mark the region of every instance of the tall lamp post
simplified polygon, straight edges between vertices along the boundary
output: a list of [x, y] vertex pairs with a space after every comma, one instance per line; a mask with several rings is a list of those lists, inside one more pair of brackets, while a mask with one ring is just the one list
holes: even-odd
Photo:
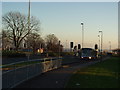
[[98, 35], [99, 41], [99, 53], [100, 51], [100, 35]]
[[59, 41], [59, 58], [60, 56], [60, 39]]
[[81, 23], [82, 29], [82, 49], [84, 45], [84, 25], [85, 24]]
[[29, 4], [28, 11], [28, 35], [29, 37], [30, 29], [30, 0], [29, 0]]
[[67, 50], [67, 39], [66, 41], [66, 52]]
[[98, 32], [101, 33], [101, 57], [102, 55], [102, 50], [103, 38], [103, 32], [101, 31]]
[[[29, 39], [30, 29], [30, 0], [29, 0], [28, 13], [28, 23], [27, 21], [28, 25], [28, 35], [27, 35]], [[30, 54], [29, 53], [29, 48], [30, 50], [29, 45], [29, 41], [27, 39], [27, 45], [28, 53], [26, 54], [29, 61]]]
[[[29, 4], [28, 11], [28, 36], [29, 38], [30, 30], [30, 0], [29, 0]], [[29, 49], [30, 49], [28, 45], [27, 44], [28, 49], [28, 53], [27, 58], [28, 56], [28, 60], [29, 62], [30, 52], [29, 54]], [[28, 80], [28, 76], [29, 68], [27, 68], [27, 78]], [[28, 66], [28, 63], [27, 64]]]
[[109, 48], [110, 53], [111, 51], [111, 41], [109, 41], [109, 46], [110, 44]]

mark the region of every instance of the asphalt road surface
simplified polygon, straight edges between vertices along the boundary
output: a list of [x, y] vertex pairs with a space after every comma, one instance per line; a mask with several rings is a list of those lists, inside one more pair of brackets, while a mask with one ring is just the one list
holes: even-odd
[[40, 75], [30, 79], [27, 81], [26, 81], [19, 85], [14, 88], [64, 88], [65, 86], [65, 85], [69, 79], [71, 75], [79, 69], [83, 67], [87, 67], [89, 65], [100, 62], [100, 60], [80, 60], [79, 58], [75, 58], [73, 57], [71, 61], [71, 63], [68, 61], [64, 62], [64, 65], [63, 63], [61, 68], [50, 71], [43, 73]]

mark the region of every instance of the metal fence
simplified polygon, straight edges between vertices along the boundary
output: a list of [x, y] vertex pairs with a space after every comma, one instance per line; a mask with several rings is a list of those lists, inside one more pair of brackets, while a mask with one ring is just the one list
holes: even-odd
[[8, 65], [3, 66], [3, 68], [5, 67], [9, 69], [10, 70], [3, 70], [2, 75], [2, 88], [13, 88], [24, 81], [25, 81], [31, 78], [41, 74], [42, 73], [55, 69], [61, 67], [62, 58], [60, 56], [59, 58], [57, 57], [53, 58], [46, 58], [34, 60], [24, 61], [19, 62], [10, 64]]

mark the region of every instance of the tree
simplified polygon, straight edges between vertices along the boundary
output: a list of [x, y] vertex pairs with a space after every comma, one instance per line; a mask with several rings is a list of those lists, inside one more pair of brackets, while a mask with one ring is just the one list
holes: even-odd
[[9, 32], [4, 30], [3, 29], [1, 34], [2, 36], [1, 40], [2, 38], [2, 48], [3, 50], [10, 49], [10, 47], [12, 44], [12, 43], [9, 37]]
[[28, 47], [32, 48], [34, 53], [36, 52], [38, 48], [44, 48], [45, 44], [44, 41], [41, 36], [37, 33], [30, 33], [30, 34], [27, 38], [26, 43], [27, 41], [27, 45], [30, 45]]
[[40, 27], [39, 29], [39, 23], [40, 25], [39, 21], [39, 19], [38, 21], [35, 17], [31, 17], [30, 20], [30, 24], [28, 27], [28, 17], [23, 14], [22, 14], [19, 12], [9, 12], [5, 14], [2, 18], [4, 29], [10, 32], [10, 40], [11, 38], [13, 42], [16, 50], [18, 50], [19, 47], [23, 39], [28, 36], [30, 32], [35, 32], [39, 31]]
[[53, 34], [50, 34], [46, 36], [45, 41], [46, 39], [46, 43], [47, 49], [48, 51], [59, 52], [59, 47], [60, 49], [61, 51], [62, 49], [61, 48], [64, 46], [60, 45], [59, 46], [59, 41], [57, 37]]

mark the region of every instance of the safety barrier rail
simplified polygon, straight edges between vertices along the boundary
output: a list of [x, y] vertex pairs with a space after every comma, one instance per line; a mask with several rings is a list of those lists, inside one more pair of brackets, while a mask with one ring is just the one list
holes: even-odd
[[2, 88], [13, 88], [19, 84], [31, 78], [41, 74], [42, 73], [61, 67], [62, 59], [62, 57], [56, 57], [52, 58], [46, 58], [33, 60], [25, 61], [18, 62], [5, 65], [2, 66]]

